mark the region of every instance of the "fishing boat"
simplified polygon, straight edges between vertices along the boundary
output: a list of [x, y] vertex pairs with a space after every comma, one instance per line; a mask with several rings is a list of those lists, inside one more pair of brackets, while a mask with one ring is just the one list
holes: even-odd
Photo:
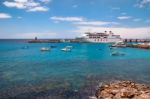
[[42, 51], [50, 51], [50, 48], [42, 47], [44, 48], [39, 49]]

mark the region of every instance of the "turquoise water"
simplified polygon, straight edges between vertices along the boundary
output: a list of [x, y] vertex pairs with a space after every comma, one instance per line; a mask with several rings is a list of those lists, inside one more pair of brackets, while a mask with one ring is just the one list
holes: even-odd
[[[87, 99], [87, 97], [93, 95], [97, 85], [101, 82], [104, 82], [118, 80], [132, 80], [143, 83], [150, 83], [150, 64], [149, 66], [150, 58], [150, 50], [139, 49], [133, 48], [124, 48], [110, 49], [108, 44], [101, 44], [79, 43], [59, 43], [31, 44], [21, 41], [0, 41], [0, 96], [2, 97], [7, 96], [7, 98], [16, 98], [20, 97], [24, 99], [28, 98], [35, 99], [38, 97], [52, 97], [49, 99]], [[54, 48], [49, 52], [41, 52], [40, 49], [42, 47], [49, 47], [53, 45], [58, 47]], [[62, 52], [60, 49], [68, 45], [73, 46], [73, 50], [70, 52]], [[111, 56], [110, 52], [117, 51], [125, 53], [125, 56]], [[23, 49], [24, 45], [29, 47], [27, 49]]]

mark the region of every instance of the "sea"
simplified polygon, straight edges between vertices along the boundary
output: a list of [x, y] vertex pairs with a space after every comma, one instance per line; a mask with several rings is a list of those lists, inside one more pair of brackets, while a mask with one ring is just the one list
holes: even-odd
[[[109, 48], [110, 44], [80, 43], [27, 43], [27, 40], [0, 40], [0, 99], [89, 99], [95, 96], [95, 93], [99, 86], [105, 83], [110, 83], [116, 81], [125, 80], [129, 80], [140, 83], [149, 84], [150, 82], [150, 50], [134, 48]], [[72, 50], [69, 52], [60, 51], [63, 48], [67, 46], [73, 46]], [[49, 47], [53, 46], [50, 51], [42, 52], [39, 50], [43, 47], [51, 48]], [[110, 54], [114, 52], [120, 52], [125, 54], [116, 56]]]

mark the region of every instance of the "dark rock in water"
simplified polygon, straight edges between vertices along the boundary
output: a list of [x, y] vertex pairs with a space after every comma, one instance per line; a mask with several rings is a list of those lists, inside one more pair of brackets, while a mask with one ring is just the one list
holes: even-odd
[[96, 94], [97, 99], [150, 99], [150, 85], [137, 84], [131, 81], [120, 81], [122, 82], [110, 83], [112, 84], [107, 84], [100, 86], [98, 90], [97, 89], [95, 96]]

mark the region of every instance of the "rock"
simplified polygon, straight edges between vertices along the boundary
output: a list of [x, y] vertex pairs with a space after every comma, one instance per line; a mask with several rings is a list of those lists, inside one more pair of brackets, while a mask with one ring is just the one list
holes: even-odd
[[137, 84], [131, 81], [121, 81], [123, 82], [119, 82], [108, 84], [104, 84], [106, 85], [100, 86], [100, 88], [96, 91], [96, 95], [97, 99], [150, 99], [150, 85], [147, 85]]
[[146, 94], [143, 94], [139, 95], [137, 99], [150, 99], [150, 95]]
[[119, 91], [120, 90], [114, 89], [111, 91], [111, 94], [116, 95]]
[[120, 99], [121, 97], [120, 93], [118, 93], [112, 98], [115, 99]]
[[110, 97], [106, 97], [108, 98], [104, 98], [107, 99], [113, 99]]
[[106, 98], [110, 98], [108, 97], [112, 98], [114, 96], [106, 91], [102, 91], [100, 97]]
[[121, 97], [122, 98], [133, 98], [134, 94], [131, 90], [123, 89], [121, 89], [121, 95], [120, 93]]

